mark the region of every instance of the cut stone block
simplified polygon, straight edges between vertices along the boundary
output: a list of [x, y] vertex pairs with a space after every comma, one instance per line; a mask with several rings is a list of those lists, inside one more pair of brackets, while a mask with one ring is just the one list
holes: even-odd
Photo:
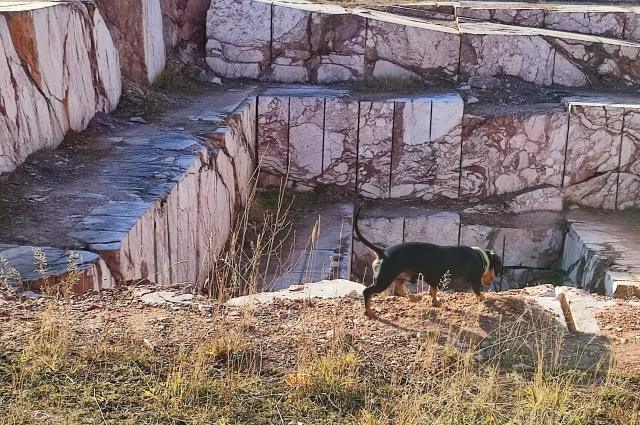
[[339, 186], [350, 192], [355, 192], [357, 153], [357, 144], [359, 103], [339, 98], [326, 98], [324, 133], [323, 166], [321, 183]]
[[456, 16], [463, 18], [469, 18], [511, 25], [527, 27], [542, 27], [544, 21], [545, 11], [536, 5], [523, 3], [487, 2], [462, 2], [460, 6], [456, 6]]
[[608, 5], [604, 6], [594, 5], [555, 5], [545, 11], [544, 27], [555, 30], [576, 33], [589, 34], [599, 36], [622, 39], [625, 20], [626, 9]]
[[404, 220], [404, 242], [426, 242], [444, 246], [454, 246], [458, 245], [460, 226], [460, 217], [458, 213], [445, 212], [441, 212], [430, 215], [419, 217], [406, 217]]
[[269, 65], [271, 57], [272, 4], [255, 0], [212, 0], [207, 16], [207, 30], [206, 61], [210, 68], [218, 75], [230, 78], [258, 78]]
[[584, 206], [595, 208], [612, 209], [616, 209], [616, 199], [618, 188], [618, 173], [607, 172], [603, 174], [565, 188], [565, 199], [570, 202]]
[[584, 104], [569, 102], [569, 108], [570, 112], [564, 181], [565, 186], [581, 182], [599, 173], [618, 171], [618, 164], [620, 160], [621, 134], [623, 123], [623, 108], [594, 104]]
[[569, 33], [536, 28], [518, 28], [499, 24], [480, 22], [464, 22], [459, 24], [462, 35], [460, 62], [460, 75], [463, 80], [475, 75], [484, 76], [510, 75], [519, 77], [527, 81], [542, 85], [559, 84], [569, 86], [597, 85], [606, 82], [624, 81], [629, 84], [634, 84], [640, 81], [640, 69], [634, 64], [640, 56], [640, 44], [612, 39], [605, 39], [590, 35]]
[[364, 60], [366, 19], [356, 15], [345, 13], [313, 13], [311, 19], [311, 59], [308, 65], [312, 81], [319, 83], [327, 83], [352, 80], [362, 77], [364, 73]]
[[38, 2], [30, 3], [10, 2], [0, 4], [0, 106], [0, 173], [12, 171], [31, 154], [41, 149], [57, 147], [69, 130], [79, 132], [85, 129], [97, 111], [110, 112], [116, 108], [121, 92], [120, 71], [117, 52], [107, 28], [98, 10], [94, 8], [90, 10], [80, 3], [55, 2]]
[[289, 181], [298, 182], [303, 185], [314, 184], [323, 172], [324, 138], [325, 112], [325, 98], [309, 97], [298, 98], [290, 97], [289, 136], [289, 148], [290, 168]]
[[617, 200], [616, 209], [622, 210], [635, 207], [640, 206], [640, 176], [635, 174], [623, 173], [619, 173], [617, 185]]
[[[502, 258], [504, 266], [512, 266], [539, 269], [550, 269], [562, 254], [563, 232], [560, 225], [560, 217], [552, 213], [530, 213], [516, 216], [510, 219], [503, 219], [500, 225], [492, 226], [473, 224], [473, 217], [463, 219], [460, 232], [460, 245], [477, 246], [493, 250]], [[510, 270], [505, 272], [504, 279], [493, 283], [497, 289], [502, 284], [501, 290], [526, 286], [536, 281], [528, 281], [528, 278], [538, 278], [535, 274], [531, 277], [526, 270]]]
[[392, 138], [394, 106], [394, 102], [380, 102], [360, 101], [360, 107], [358, 153], [358, 164], [357, 177], [358, 185], [357, 190], [360, 195], [367, 198], [389, 198], [389, 188], [391, 172], [391, 160]]
[[[0, 185], [0, 225], [2, 242], [12, 243], [23, 238], [39, 246], [44, 238], [53, 246], [93, 252], [101, 258], [115, 283], [124, 283], [145, 280], [160, 284], [202, 285], [210, 272], [209, 268], [227, 243], [237, 209], [245, 204], [251, 183], [249, 178], [244, 179], [255, 155], [256, 99], [245, 101], [247, 91], [225, 95], [226, 101], [217, 93], [211, 107], [225, 115], [230, 113], [226, 131], [212, 134], [206, 148], [192, 137], [153, 125], [145, 126], [133, 125], [102, 115], [85, 134], [75, 135], [55, 151], [42, 151], [31, 156], [27, 165], [11, 173]], [[6, 215], [8, 202], [18, 214]], [[24, 188], [16, 187], [15, 181], [25, 182]], [[234, 152], [233, 161], [226, 153]], [[242, 110], [233, 111], [239, 103]], [[35, 231], [32, 223], [40, 223]], [[10, 191], [13, 197], [3, 196]], [[32, 202], [39, 202], [34, 210]]]
[[575, 222], [570, 225], [569, 231], [565, 238], [562, 262], [562, 267], [567, 273], [567, 277], [574, 282], [581, 288], [593, 292], [605, 293], [605, 275], [608, 269], [614, 264], [620, 240], [611, 233], [609, 228], [605, 225], [591, 222]]
[[566, 144], [568, 119], [566, 111], [559, 109], [506, 114], [493, 117], [481, 118], [469, 115], [464, 131], [465, 135], [462, 152], [462, 166], [461, 195], [467, 197], [482, 197], [514, 192], [542, 185], [561, 186]]
[[636, 274], [632, 274], [625, 272], [617, 272], [607, 271], [605, 275], [605, 295], [613, 298], [628, 299], [633, 297], [640, 298], [640, 275]]
[[241, 207], [245, 205], [248, 199], [250, 191], [255, 183], [257, 161], [256, 154], [256, 121], [257, 99], [254, 97], [243, 103], [227, 118], [228, 127], [221, 127], [216, 132], [218, 137], [221, 137], [222, 141], [217, 146], [223, 148], [228, 157], [233, 159], [233, 167], [236, 182], [247, 182], [247, 184], [236, 184], [236, 195]]
[[104, 16], [108, 27], [119, 53], [119, 57], [123, 75], [131, 80], [144, 84], [152, 83], [165, 66], [165, 46], [164, 42], [162, 14], [159, 0], [97, 0], [96, 3], [99, 9]]
[[462, 118], [464, 105], [459, 95], [428, 98], [400, 99], [395, 104], [394, 127], [391, 179], [391, 198], [416, 198], [431, 199], [435, 197], [457, 198], [458, 194], [459, 161], [461, 145]]
[[640, 42], [640, 7], [634, 6], [626, 13], [624, 27], [624, 34], [623, 38], [630, 41], [635, 42]]
[[563, 211], [563, 193], [561, 189], [552, 187], [537, 189], [519, 195], [507, 202], [507, 212], [518, 214], [535, 211]]
[[553, 81], [553, 72], [555, 51], [544, 38], [536, 32], [542, 30], [524, 29], [513, 30], [513, 28], [496, 24], [468, 23], [460, 23], [462, 34], [460, 57], [460, 78], [465, 80], [473, 76], [485, 76], [508, 75], [519, 77], [526, 81], [541, 85], [551, 85]]
[[430, 80], [442, 79], [447, 80], [457, 80], [460, 39], [460, 35], [457, 30], [447, 27], [401, 17], [379, 11], [357, 10], [353, 13], [368, 17], [368, 32], [365, 59], [366, 75], [377, 77], [420, 77]]
[[281, 177], [286, 176], [289, 168], [289, 97], [273, 97], [264, 95], [259, 97], [258, 102], [258, 151], [261, 170], [270, 173], [275, 174]]

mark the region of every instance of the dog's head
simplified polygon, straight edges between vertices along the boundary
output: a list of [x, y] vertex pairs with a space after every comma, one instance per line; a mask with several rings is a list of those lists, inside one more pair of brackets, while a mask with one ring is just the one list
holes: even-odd
[[489, 268], [493, 270], [496, 275], [498, 275], [502, 273], [503, 266], [502, 261], [502, 259], [493, 251], [488, 251], [487, 254], [489, 258], [490, 262], [490, 264]]
[[486, 253], [489, 260], [489, 271], [483, 275], [482, 280], [482, 284], [485, 286], [491, 286], [496, 276], [502, 273], [502, 261], [500, 257], [493, 251], [489, 250], [485, 250]]

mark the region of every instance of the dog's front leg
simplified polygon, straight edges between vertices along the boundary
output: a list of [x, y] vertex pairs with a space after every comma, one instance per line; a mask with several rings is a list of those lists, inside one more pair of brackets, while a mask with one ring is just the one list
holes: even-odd
[[431, 286], [429, 286], [429, 295], [431, 296], [432, 300], [432, 306], [437, 307], [441, 307], [441, 303], [437, 298], [437, 287]]

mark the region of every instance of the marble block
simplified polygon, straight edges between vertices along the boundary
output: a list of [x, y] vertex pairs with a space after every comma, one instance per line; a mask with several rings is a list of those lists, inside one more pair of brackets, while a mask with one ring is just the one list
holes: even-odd
[[[486, 118], [478, 125], [470, 124], [466, 127], [462, 151], [462, 165], [461, 196], [466, 197], [485, 197], [518, 191], [542, 185], [561, 186], [563, 172], [568, 120], [566, 110], [554, 109], [546, 112], [517, 113]], [[465, 120], [472, 123], [478, 120]]]
[[394, 102], [383, 102], [361, 101], [360, 105], [358, 135], [359, 135], [358, 148], [357, 190], [360, 195], [367, 198], [389, 198], [389, 190], [391, 170], [391, 157]]

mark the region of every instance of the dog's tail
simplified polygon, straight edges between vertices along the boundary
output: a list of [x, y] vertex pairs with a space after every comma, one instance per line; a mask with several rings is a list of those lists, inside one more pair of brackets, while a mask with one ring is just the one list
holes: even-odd
[[372, 250], [378, 259], [383, 258], [384, 254], [382, 249], [377, 247], [363, 237], [358, 228], [358, 220], [359, 214], [362, 208], [363, 204], [361, 204], [356, 211], [354, 219], [354, 223], [353, 227], [356, 235], [361, 242], [371, 250]]

